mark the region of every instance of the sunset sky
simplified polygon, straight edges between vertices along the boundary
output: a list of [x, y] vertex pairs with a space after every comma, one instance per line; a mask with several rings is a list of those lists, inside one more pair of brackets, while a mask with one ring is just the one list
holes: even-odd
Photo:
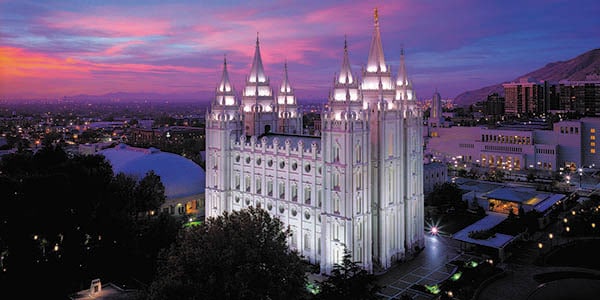
[[274, 89], [280, 84], [283, 73], [283, 64], [287, 60], [290, 80], [300, 99], [326, 99], [335, 72], [339, 71], [343, 51], [344, 35], [347, 35], [351, 63], [356, 74], [365, 63], [373, 29], [373, 8], [378, 6], [385, 59], [396, 74], [402, 45], [406, 53], [407, 70], [420, 99], [430, 98], [436, 88], [444, 98], [451, 98], [464, 91], [510, 80], [551, 62], [569, 59], [600, 46], [600, 2], [596, 0], [566, 1], [541, 0], [537, 1], [426, 0], [348, 1], [309, 0], [299, 1], [130, 1], [123, 0], [81, 1], [0, 1], [0, 99], [27, 98], [47, 98], [87, 94], [95, 95], [113, 92], [143, 92], [173, 94], [197, 94], [214, 90], [221, 72], [223, 56], [227, 56], [230, 76], [238, 92], [242, 89], [244, 79], [250, 68], [257, 32], [260, 37], [263, 62]]

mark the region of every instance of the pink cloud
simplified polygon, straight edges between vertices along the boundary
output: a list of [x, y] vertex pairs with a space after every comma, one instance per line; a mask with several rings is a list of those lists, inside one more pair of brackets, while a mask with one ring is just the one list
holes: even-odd
[[126, 16], [117, 14], [95, 15], [75, 13], [71, 12], [59, 11], [41, 20], [45, 26], [51, 29], [70, 30], [82, 31], [94, 34], [99, 36], [122, 37], [137, 37], [169, 34], [170, 28], [170, 22], [164, 20]]
[[191, 85], [197, 82], [201, 74], [211, 74], [217, 71], [212, 68], [204, 68], [166, 65], [162, 66], [147, 64], [136, 64], [132, 63], [122, 64], [98, 63], [69, 57], [65, 58], [56, 57], [46, 54], [14, 47], [0, 47], [0, 95], [38, 94], [47, 96], [55, 94], [62, 95], [73, 93], [89, 93], [94, 91], [100, 93], [116, 89], [124, 91], [165, 91], [167, 86], [175, 82], [180, 83], [185, 82]]

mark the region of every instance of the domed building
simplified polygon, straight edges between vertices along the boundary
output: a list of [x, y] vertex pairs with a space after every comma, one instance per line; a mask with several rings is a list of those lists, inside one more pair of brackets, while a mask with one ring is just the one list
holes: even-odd
[[151, 170], [160, 177], [161, 181], [165, 187], [165, 192], [166, 200], [161, 209], [163, 212], [167, 212], [175, 216], [187, 215], [192, 216], [204, 216], [205, 171], [198, 165], [191, 160], [176, 154], [161, 151], [155, 148], [138, 148], [129, 146], [125, 144], [120, 144], [113, 148], [109, 148], [99, 151], [98, 154], [104, 155], [113, 168], [115, 174], [122, 173], [133, 176], [139, 180], [145, 176]]

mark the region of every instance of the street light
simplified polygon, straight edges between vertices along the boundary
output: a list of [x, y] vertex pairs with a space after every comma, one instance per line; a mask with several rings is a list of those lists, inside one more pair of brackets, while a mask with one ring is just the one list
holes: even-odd
[[582, 168], [580, 168], [578, 169], [579, 175], [579, 187], [581, 188], [582, 171]]

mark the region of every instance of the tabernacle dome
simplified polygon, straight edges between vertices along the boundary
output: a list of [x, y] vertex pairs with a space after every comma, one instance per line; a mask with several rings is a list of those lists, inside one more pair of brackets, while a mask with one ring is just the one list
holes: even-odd
[[138, 148], [129, 146], [125, 144], [120, 144], [115, 147], [102, 150], [97, 153], [106, 156], [107, 161], [111, 164], [115, 174], [122, 173], [133, 176], [139, 180], [145, 176], [151, 170], [160, 177], [161, 181], [165, 187], [165, 191], [166, 201], [160, 209], [173, 215], [183, 215], [204, 216], [205, 171], [202, 168], [191, 160], [176, 154], [161, 151], [155, 148]]

